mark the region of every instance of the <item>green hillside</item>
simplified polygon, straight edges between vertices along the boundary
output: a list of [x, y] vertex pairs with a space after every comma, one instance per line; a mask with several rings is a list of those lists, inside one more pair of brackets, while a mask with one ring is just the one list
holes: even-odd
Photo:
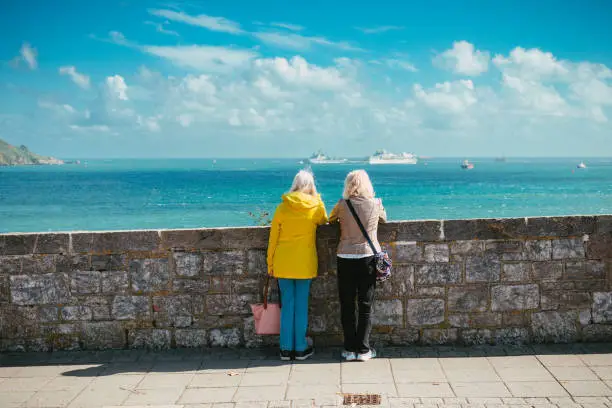
[[27, 147], [22, 145], [18, 147], [13, 146], [1, 139], [0, 140], [0, 166], [23, 165], [34, 165], [57, 164], [63, 164], [63, 161], [52, 157], [42, 156], [29, 151]]

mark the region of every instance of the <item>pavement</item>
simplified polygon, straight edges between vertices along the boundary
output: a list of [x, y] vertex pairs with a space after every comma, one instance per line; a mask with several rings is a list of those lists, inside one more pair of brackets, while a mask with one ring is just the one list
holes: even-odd
[[72, 352], [0, 354], [0, 407], [79, 408], [118, 407], [195, 408], [301, 408], [351, 406], [343, 405], [345, 393], [368, 393], [381, 395], [380, 407], [436, 408], [556, 408], [612, 408], [612, 344], [574, 344], [524, 347], [420, 347], [379, 349], [379, 358], [364, 363], [340, 361], [340, 349], [319, 349], [313, 359], [303, 362], [281, 362], [273, 349], [248, 350], [244, 349], [169, 350], [162, 352], [127, 350], [92, 352]]

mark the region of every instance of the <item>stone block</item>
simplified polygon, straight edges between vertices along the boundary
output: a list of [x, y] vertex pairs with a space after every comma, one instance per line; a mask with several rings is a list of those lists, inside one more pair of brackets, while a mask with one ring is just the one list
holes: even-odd
[[483, 311], [487, 310], [489, 294], [488, 293], [488, 287], [484, 286], [464, 286], [462, 287], [450, 287], [448, 293], [448, 307], [449, 311], [467, 312], [478, 311]]
[[175, 275], [183, 277], [192, 277], [199, 276], [200, 272], [202, 268], [202, 256], [197, 253], [192, 253], [174, 252], [173, 256], [175, 267]]
[[177, 347], [192, 348], [202, 348], [208, 346], [208, 338], [207, 331], [203, 329], [177, 329], [175, 332], [175, 342]]
[[552, 258], [552, 241], [548, 240], [528, 240], [524, 243], [526, 259], [529, 260], [542, 262], [546, 261], [550, 261]]
[[435, 286], [437, 287], [422, 286], [424, 287], [417, 287], [411, 295], [411, 297], [423, 297], [444, 298], [446, 291], [445, 287], [441, 287]]
[[127, 261], [128, 259], [126, 255], [122, 254], [115, 254], [111, 255], [91, 255], [91, 269], [98, 271], [127, 271], [128, 267]]
[[[238, 294], [243, 294], [258, 293], [260, 288], [263, 288], [266, 279], [262, 276], [256, 277], [243, 276], [230, 280], [231, 293]], [[316, 281], [320, 279], [324, 280], [328, 278], [318, 278], [312, 281], [313, 285]], [[333, 288], [331, 293], [333, 293]]]
[[182, 293], [205, 294], [209, 291], [210, 284], [208, 280], [177, 279], [176, 279], [173, 282], [173, 291], [176, 293]]
[[0, 255], [6, 256], [7, 255], [24, 255], [33, 254], [36, 246], [37, 234], [6, 234], [4, 235], [0, 235]]
[[227, 329], [213, 329], [209, 331], [209, 345], [212, 347], [237, 347], [242, 343], [240, 330], [237, 328], [229, 328]]
[[395, 299], [393, 300], [378, 300], [374, 302], [372, 317], [372, 324], [382, 326], [403, 326], [403, 306], [401, 300]]
[[481, 254], [485, 249], [485, 241], [465, 240], [463, 241], [455, 241], [450, 244], [450, 248], [451, 254], [464, 255], [472, 255]]
[[482, 219], [460, 220], [445, 220], [443, 225], [445, 239], [449, 241], [466, 240], [500, 240], [515, 239], [524, 235], [526, 227], [524, 219], [514, 218], [516, 219]]
[[399, 241], [394, 243], [392, 247], [393, 249], [391, 254], [393, 262], [397, 263], [416, 262], [421, 262], [423, 259], [423, 247], [415, 242], [413, 241]]
[[127, 272], [119, 271], [111, 271], [109, 272], [101, 272], [102, 289], [102, 293], [109, 294], [123, 294], [127, 292], [129, 288], [129, 280]]
[[555, 237], [581, 236], [587, 234], [591, 234], [595, 232], [596, 222], [596, 217], [590, 216], [563, 216], [561, 217], [536, 217], [527, 219], [527, 232], [530, 236]]
[[564, 278], [570, 280], [604, 279], [606, 278], [606, 264], [602, 261], [595, 261], [591, 260], [589, 261], [567, 261], [565, 264], [565, 274]]
[[250, 227], [246, 228], [219, 228], [184, 230], [173, 230], [161, 231], [162, 245], [161, 249], [167, 250], [171, 249], [176, 250], [189, 250], [200, 249], [209, 250], [232, 249], [252, 249], [257, 248], [264, 249], [267, 247], [269, 234], [269, 227]]
[[585, 258], [585, 247], [584, 242], [582, 238], [574, 238], [572, 239], [564, 239], [554, 240], [552, 243], [552, 253], [553, 259], [557, 260], [564, 259], [581, 259]]
[[539, 281], [550, 281], [554, 282], [560, 280], [563, 275], [563, 263], [559, 262], [536, 262], [532, 264], [532, 279]]
[[170, 281], [170, 274], [168, 262], [167, 258], [156, 258], [152, 259], [144, 259], [132, 260], [130, 263], [130, 276], [132, 284], [132, 290], [137, 293], [147, 293], [168, 290]]
[[489, 252], [493, 252], [501, 254], [508, 253], [521, 253], [523, 249], [523, 241], [513, 240], [503, 240], [501, 241], [491, 240], [489, 241], [485, 241], [485, 250]]
[[169, 330], [161, 329], [133, 329], [128, 331], [128, 344], [130, 348], [135, 348], [139, 349], [143, 348], [155, 350], [162, 350], [169, 349], [171, 345], [171, 334]]
[[406, 313], [408, 325], [415, 326], [423, 326], [440, 324], [445, 320], [445, 304], [444, 300], [436, 299], [408, 299], [407, 304]]
[[69, 233], [46, 233], [44, 234], [38, 234], [35, 246], [32, 253], [39, 254], [64, 254], [69, 252]]
[[593, 302], [592, 306], [593, 320], [594, 323], [612, 323], [612, 292], [594, 292], [593, 295]]
[[533, 313], [531, 317], [532, 324], [531, 325], [533, 336], [533, 340], [537, 342], [546, 342], [563, 343], [574, 342], [579, 339], [578, 324], [578, 311], [572, 311], [560, 312], [554, 311]]
[[262, 249], [258, 250], [247, 250], [247, 274], [257, 276], [262, 276], [267, 274], [267, 251]]
[[489, 329], [469, 329], [460, 331], [459, 339], [461, 343], [468, 346], [489, 344], [493, 343], [493, 331]]
[[82, 337], [85, 349], [91, 350], [110, 349], [114, 349], [123, 348], [127, 345], [125, 332], [119, 322], [88, 322], [83, 325], [82, 333]]
[[498, 255], [494, 253], [485, 253], [485, 254], [467, 257], [466, 262], [466, 282], [496, 282], [500, 280], [501, 268], [501, 263]]
[[452, 344], [457, 342], [458, 337], [458, 333], [457, 329], [450, 328], [448, 329], [424, 329], [421, 339], [421, 343], [425, 345], [439, 345]]
[[192, 300], [191, 296], [187, 295], [180, 295], [178, 296], [161, 296], [153, 298], [153, 306], [154, 314], [153, 316], [157, 324], [166, 324], [172, 327], [187, 327], [191, 325], [193, 313]]
[[92, 320], [93, 316], [92, 312], [90, 308], [85, 306], [66, 306], [61, 309], [61, 314], [62, 320], [69, 321], [83, 321]]
[[451, 314], [448, 316], [448, 320], [451, 327], [468, 328], [496, 327], [502, 325], [502, 315], [499, 313], [485, 312], [483, 313], [471, 313]]
[[253, 294], [243, 294], [239, 295], [206, 295], [206, 309], [209, 315], [223, 315], [228, 314], [232, 315], [250, 314], [250, 304], [258, 302], [257, 296]]
[[244, 251], [236, 250], [231, 251], [211, 252], [202, 252], [203, 272], [207, 275], [242, 275], [244, 271], [245, 261], [245, 255]]
[[[391, 277], [386, 281], [377, 285], [376, 294], [376, 298], [385, 297], [402, 297], [412, 293], [414, 290], [414, 266], [410, 265], [394, 265], [393, 268]], [[331, 293], [330, 291], [327, 296]]]
[[0, 275], [0, 305], [3, 303], [8, 303], [10, 300], [10, 283], [9, 276], [5, 275]]
[[55, 272], [65, 272], [70, 273], [78, 271], [86, 271], [91, 269], [90, 260], [89, 255], [78, 254], [74, 255], [55, 255]]
[[440, 263], [449, 262], [450, 253], [448, 244], [426, 244], [424, 247], [425, 261], [429, 263]]
[[42, 323], [48, 323], [55, 322], [59, 320], [59, 308], [55, 306], [43, 306], [38, 309], [38, 320]]
[[580, 324], [584, 326], [592, 323], [592, 313], [591, 309], [586, 309], [579, 311], [579, 320]]
[[396, 239], [399, 241], [417, 241], [421, 242], [426, 241], [436, 241], [441, 240], [442, 225], [440, 221], [404, 221], [406, 222], [397, 223], [397, 232]]
[[73, 294], [92, 294], [99, 293], [101, 289], [101, 276], [100, 272], [92, 271], [81, 271], [73, 273], [71, 281], [71, 290]]
[[10, 277], [11, 295], [12, 303], [19, 305], [37, 305], [66, 303], [71, 298], [69, 288], [69, 280], [66, 274], [61, 273], [59, 274], [27, 275], [14, 275]]
[[504, 263], [502, 266], [502, 281], [513, 282], [525, 282], [530, 280], [531, 264], [523, 262], [518, 263]]
[[0, 256], [0, 274], [15, 275], [22, 274], [22, 262], [23, 256]]
[[438, 263], [436, 264], [428, 264], [417, 266], [415, 272], [416, 285], [436, 285], [453, 283], [457, 283], [461, 282], [462, 266], [461, 264]]
[[588, 342], [612, 342], [612, 325], [590, 324], [582, 328], [582, 337], [583, 341]]
[[529, 326], [529, 320], [528, 316], [524, 313], [520, 312], [507, 312], [502, 314], [502, 318], [501, 325], [503, 327], [513, 327], [518, 326], [520, 327]]
[[[336, 294], [338, 293], [337, 284], [337, 280], [335, 277], [327, 276], [325, 277], [321, 277], [313, 280], [311, 286], [311, 295], [313, 299], [329, 299], [331, 293]], [[258, 285], [248, 292], [252, 293], [255, 292], [263, 293], [263, 285], [261, 286], [262, 290], [258, 292]], [[271, 285], [270, 290], [277, 290], [276, 282], [271, 280]]]
[[591, 291], [597, 291], [605, 288], [607, 283], [606, 280], [585, 280], [583, 281], [575, 281], [570, 283], [574, 283], [574, 289], [578, 290]]
[[587, 243], [587, 254], [589, 259], [612, 259], [612, 233], [608, 232], [606, 233], [600, 233], [589, 236], [589, 240]]
[[140, 296], [116, 296], [113, 301], [112, 306], [112, 317], [117, 320], [136, 320], [149, 319], [151, 316], [151, 309], [150, 300], [148, 297]]
[[40, 274], [51, 273], [56, 272], [56, 255], [30, 255], [22, 257], [22, 274]]
[[492, 300], [491, 311], [502, 311], [521, 310], [536, 309], [539, 305], [539, 289], [537, 284], [528, 284], [524, 285], [503, 285], [495, 286], [491, 289], [492, 295]]
[[519, 345], [529, 343], [530, 339], [529, 333], [526, 328], [502, 328], [495, 330], [494, 336], [494, 343], [500, 345]]
[[110, 305], [108, 298], [102, 297], [88, 297], [83, 301], [83, 305], [88, 307], [92, 310], [93, 320], [111, 320]]
[[158, 231], [123, 231], [121, 232], [92, 232], [72, 233], [72, 242], [73, 252], [78, 253], [122, 253], [128, 251], [153, 251], [159, 249], [160, 243], [160, 237]]

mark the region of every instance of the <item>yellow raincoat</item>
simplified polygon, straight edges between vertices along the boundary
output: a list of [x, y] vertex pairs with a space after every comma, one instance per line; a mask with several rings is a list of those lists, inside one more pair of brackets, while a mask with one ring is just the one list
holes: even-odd
[[277, 278], [294, 279], [311, 279], [317, 276], [318, 262], [316, 248], [316, 232], [317, 226], [326, 223], [328, 219], [324, 204], [319, 196], [314, 196], [300, 192], [294, 192], [282, 195], [282, 202], [276, 209], [272, 222], [267, 255], [268, 273]]

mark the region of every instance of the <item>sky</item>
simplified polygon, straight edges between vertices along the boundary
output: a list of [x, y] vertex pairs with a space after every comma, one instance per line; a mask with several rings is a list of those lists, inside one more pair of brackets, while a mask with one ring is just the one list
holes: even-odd
[[320, 149], [332, 156], [362, 157], [378, 149], [435, 157], [554, 156], [573, 157], [612, 156], [612, 2], [604, 0], [450, 1], [402, 2], [395, 0], [359, 1], [204, 0], [170, 2], [117, 0], [0, 0], [0, 137], [14, 144], [25, 144], [35, 152], [66, 158], [305, 157]]

